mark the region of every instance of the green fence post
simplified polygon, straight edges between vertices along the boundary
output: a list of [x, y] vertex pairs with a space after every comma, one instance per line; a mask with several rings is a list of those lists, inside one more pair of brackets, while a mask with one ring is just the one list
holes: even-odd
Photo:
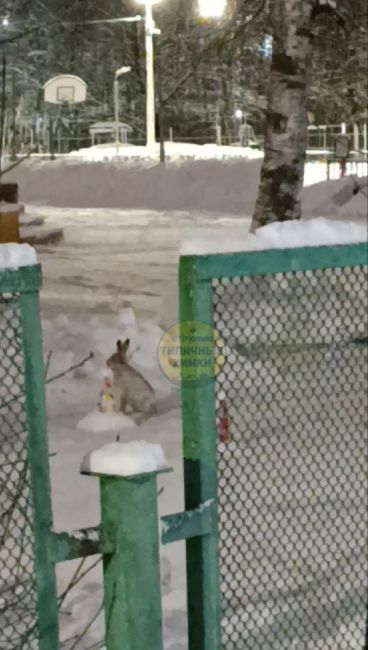
[[[194, 538], [188, 539], [186, 546], [188, 621], [189, 650], [218, 650], [222, 648], [220, 623], [221, 619], [220, 586], [218, 553], [217, 480], [217, 439], [214, 377], [204, 385], [193, 382], [193, 387], [183, 381], [181, 386], [182, 404], [183, 442], [186, 510], [191, 511], [206, 503], [213, 502], [213, 526], [210, 534]], [[182, 257], [180, 261], [180, 319], [182, 323], [189, 321], [198, 321], [212, 327], [212, 285], [211, 280], [198, 281], [196, 258]]]
[[38, 290], [33, 289], [32, 285], [39, 270], [38, 267], [23, 270], [22, 277], [26, 280], [29, 274], [31, 286], [29, 292], [21, 293], [20, 300], [24, 362], [25, 401], [27, 417], [28, 441], [28, 457], [31, 480], [31, 487], [33, 510], [33, 544], [34, 548], [38, 602], [37, 611], [37, 621], [39, 640], [39, 650], [58, 650], [58, 614], [55, 571], [49, 552], [49, 541], [52, 524], [51, 495], [49, 476], [48, 451], [44, 386], [44, 371]]
[[157, 500], [157, 475], [162, 472], [153, 472], [145, 474], [127, 477], [100, 475], [101, 521], [102, 538], [112, 543], [114, 551], [103, 555], [106, 641], [107, 650], [162, 650], [162, 623], [159, 542], [159, 526]]

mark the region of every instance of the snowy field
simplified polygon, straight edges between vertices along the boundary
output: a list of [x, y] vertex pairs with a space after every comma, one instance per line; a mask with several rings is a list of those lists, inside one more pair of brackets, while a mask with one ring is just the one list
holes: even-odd
[[[156, 172], [148, 193], [144, 172], [138, 185], [136, 176], [117, 190], [112, 167], [95, 167], [95, 173], [88, 176], [81, 168], [79, 176], [74, 165], [62, 166], [58, 181], [48, 163], [20, 167], [18, 176], [22, 198], [33, 204], [27, 206], [27, 215], [45, 217], [46, 226], [64, 228], [64, 241], [57, 246], [42, 246], [38, 251], [44, 278], [41, 300], [45, 359], [52, 350], [48, 375], [52, 377], [94, 352], [94, 358], [72, 374], [47, 385], [47, 398], [51, 477], [55, 528], [59, 531], [91, 526], [99, 522], [98, 486], [96, 479], [79, 476], [81, 459], [93, 448], [115, 441], [118, 433], [123, 441], [142, 439], [162, 445], [168, 462], [175, 472], [160, 479], [160, 515], [183, 510], [183, 489], [179, 397], [177, 389], [163, 376], [158, 366], [156, 352], [161, 333], [177, 320], [177, 264], [180, 245], [194, 233], [205, 238], [215, 231], [219, 237], [244, 239], [250, 223], [250, 216], [256, 193], [257, 161], [219, 166], [214, 162], [201, 161], [178, 171], [158, 181], [160, 170]], [[106, 358], [114, 352], [116, 339], [131, 338], [131, 361], [154, 386], [158, 397], [158, 414], [140, 426], [128, 416], [101, 416], [95, 412]], [[61, 641], [65, 650], [73, 648], [80, 633], [87, 628], [82, 641], [75, 646], [78, 650], [102, 648], [103, 634], [101, 571], [98, 564], [77, 586], [63, 604], [61, 618]], [[186, 650], [184, 544], [175, 544], [162, 549], [165, 650]], [[352, 197], [352, 180], [348, 179], [338, 183], [325, 183], [305, 190], [304, 217], [323, 216], [360, 221], [365, 214], [366, 200], [362, 193]], [[59, 591], [63, 592], [78, 563], [72, 562], [58, 567]], [[102, 186], [100, 174], [109, 184], [107, 193], [98, 200]], [[181, 187], [180, 203], [174, 212], [176, 189]], [[136, 203], [148, 201], [151, 195], [155, 210]], [[127, 195], [132, 197], [130, 206], [123, 199]], [[99, 207], [89, 207], [94, 200]], [[114, 196], [106, 206], [109, 194]], [[116, 210], [116, 204], [125, 206]]]
[[[176, 297], [177, 250], [181, 240], [193, 227], [194, 223], [208, 224], [209, 216], [184, 214], [171, 215], [152, 212], [102, 212], [97, 210], [68, 212], [58, 209], [42, 210], [48, 225], [63, 222], [64, 242], [57, 247], [44, 248], [40, 253], [44, 276], [42, 304], [45, 355], [53, 349], [49, 373], [51, 377], [94, 351], [95, 359], [74, 375], [51, 384], [47, 392], [49, 421], [50, 451], [56, 455], [50, 459], [55, 523], [57, 530], [73, 529], [97, 524], [99, 520], [98, 487], [96, 479], [80, 477], [79, 468], [83, 456], [95, 447], [115, 440], [118, 433], [124, 441], [143, 439], [162, 444], [169, 464], [175, 471], [159, 481], [164, 490], [159, 501], [161, 515], [183, 510], [179, 397], [177, 391], [162, 374], [157, 365], [156, 353], [163, 327], [175, 321], [177, 312]], [[153, 385], [158, 397], [158, 415], [139, 428], [130, 417], [98, 416], [95, 411], [106, 359], [114, 351], [116, 340], [122, 337], [131, 337], [133, 363]], [[183, 544], [164, 548], [164, 599], [167, 648], [178, 650], [185, 649], [185, 588]], [[61, 620], [61, 639], [65, 641], [81, 631], [100, 607], [102, 595], [100, 570], [96, 569], [80, 585], [65, 604]], [[103, 638], [103, 621], [100, 615], [78, 648], [86, 649]], [[70, 563], [59, 568], [59, 590], [63, 590], [77, 563]], [[231, 228], [235, 219], [218, 219], [218, 227]]]
[[[82, 210], [30, 207], [29, 213], [45, 217], [47, 226], [63, 225], [64, 241], [56, 247], [41, 247], [38, 253], [43, 266], [42, 312], [45, 356], [53, 349], [49, 372], [51, 377], [94, 352], [96, 358], [74, 374], [50, 384], [47, 391], [50, 445], [50, 452], [57, 455], [50, 458], [55, 524], [56, 530], [70, 530], [97, 524], [99, 520], [98, 489], [97, 480], [79, 476], [79, 466], [84, 455], [93, 448], [115, 440], [119, 432], [122, 441], [145, 439], [162, 445], [169, 465], [174, 468], [174, 473], [161, 478], [159, 482], [164, 489], [159, 501], [161, 516], [183, 510], [182, 466], [179, 398], [178, 391], [162, 374], [157, 364], [156, 352], [162, 331], [177, 320], [177, 267], [180, 244], [196, 229], [204, 233], [211, 227], [227, 236], [236, 229], [243, 233], [249, 228], [249, 219], [230, 215], [221, 217], [208, 213], [161, 213], [152, 211]], [[106, 359], [114, 350], [116, 339], [130, 336], [132, 343], [131, 358], [134, 364], [154, 386], [158, 397], [158, 415], [138, 428], [130, 417], [97, 415], [95, 410]], [[167, 650], [186, 650], [184, 544], [175, 544], [163, 548], [163, 602], [165, 611], [164, 626]], [[99, 609], [101, 602], [101, 575], [99, 567], [88, 575], [65, 603], [61, 620], [61, 639], [65, 641], [80, 632]], [[103, 638], [103, 620], [101, 614], [77, 648], [88, 648]], [[59, 567], [59, 588], [62, 592], [78, 563], [73, 562]]]

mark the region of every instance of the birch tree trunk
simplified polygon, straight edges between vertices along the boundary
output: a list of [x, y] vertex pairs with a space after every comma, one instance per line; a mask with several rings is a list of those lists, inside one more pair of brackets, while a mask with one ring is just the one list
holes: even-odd
[[273, 51], [268, 102], [265, 147], [265, 156], [261, 172], [261, 178], [252, 225], [252, 230], [272, 222], [299, 219], [301, 215], [301, 193], [304, 176], [304, 166], [307, 143], [307, 107], [308, 83], [311, 49], [311, 20], [313, 0], [272, 0], [271, 16], [273, 35]]

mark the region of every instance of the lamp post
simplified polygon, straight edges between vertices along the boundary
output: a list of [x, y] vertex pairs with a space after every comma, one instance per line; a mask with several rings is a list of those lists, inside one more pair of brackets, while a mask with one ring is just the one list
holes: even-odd
[[115, 142], [118, 149], [120, 144], [119, 113], [119, 77], [131, 71], [131, 66], [124, 66], [119, 69], [115, 72], [114, 87], [114, 102], [115, 124]]
[[[227, 4], [227, 0], [198, 0], [198, 11], [201, 18], [207, 23], [207, 19], [221, 19], [226, 11]], [[222, 133], [221, 122], [220, 107], [218, 102], [216, 110], [216, 122], [215, 126], [216, 136], [216, 144], [221, 147], [222, 141]]]
[[153, 36], [161, 34], [160, 30], [155, 27], [155, 23], [153, 17], [153, 5], [158, 0], [137, 0], [138, 4], [143, 4], [145, 8], [145, 38], [146, 60], [146, 141], [147, 147], [153, 147], [156, 141], [155, 134], [155, 91], [154, 68], [154, 59]]
[[237, 108], [234, 113], [235, 122], [237, 125], [237, 129], [239, 137], [240, 143], [242, 145], [244, 137], [243, 136], [244, 129], [242, 128], [243, 126], [243, 113], [242, 109], [238, 108]]

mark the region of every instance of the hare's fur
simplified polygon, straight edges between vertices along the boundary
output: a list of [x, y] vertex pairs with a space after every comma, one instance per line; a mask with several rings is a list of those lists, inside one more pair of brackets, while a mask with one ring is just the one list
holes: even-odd
[[126, 354], [130, 344], [130, 340], [128, 339], [123, 343], [120, 339], [117, 343], [117, 350], [107, 361], [107, 366], [111, 369], [113, 377], [112, 386], [112, 391], [114, 399], [114, 410], [118, 412], [125, 412], [130, 411], [143, 413], [148, 415], [156, 412], [156, 402], [154, 390], [147, 380], [136, 370], [127, 363], [126, 358]]

